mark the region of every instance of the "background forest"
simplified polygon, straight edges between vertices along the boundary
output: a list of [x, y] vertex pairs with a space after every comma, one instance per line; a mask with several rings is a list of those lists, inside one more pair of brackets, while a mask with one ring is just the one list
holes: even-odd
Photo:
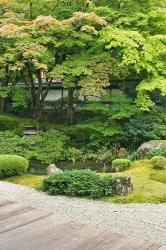
[[[151, 140], [162, 140], [166, 139], [166, 53], [166, 0], [76, 0], [0, 0], [0, 131], [0, 154], [18, 154], [30, 159], [35, 159], [47, 164], [57, 160], [80, 160], [91, 159], [108, 162], [120, 155], [120, 157], [127, 156], [132, 159], [138, 158], [135, 151], [143, 142]], [[40, 126], [41, 133], [33, 137], [22, 138], [22, 134], [25, 125], [33, 125]], [[50, 90], [61, 91], [59, 99], [48, 100]]]

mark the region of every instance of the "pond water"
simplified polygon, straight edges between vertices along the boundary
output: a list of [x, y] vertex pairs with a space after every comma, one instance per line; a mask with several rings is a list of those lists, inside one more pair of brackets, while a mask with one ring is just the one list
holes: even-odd
[[[90, 160], [88, 160], [84, 162], [80, 161], [73, 162], [71, 161], [60, 161], [56, 162], [56, 166], [64, 171], [65, 170], [69, 170], [78, 169], [76, 170], [83, 169], [90, 169], [99, 172], [103, 172], [103, 166], [101, 164], [94, 162], [96, 161]], [[30, 173], [38, 175], [46, 175], [47, 173], [47, 169], [48, 165], [41, 164], [39, 161], [31, 161], [30, 165], [29, 172]]]

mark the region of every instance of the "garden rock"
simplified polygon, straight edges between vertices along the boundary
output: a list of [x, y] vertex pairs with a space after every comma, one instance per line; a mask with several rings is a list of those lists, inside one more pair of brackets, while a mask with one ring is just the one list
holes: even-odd
[[55, 164], [51, 164], [47, 169], [47, 173], [48, 175], [52, 174], [61, 173], [63, 172], [61, 169], [57, 168]]
[[116, 179], [114, 189], [114, 193], [117, 195], [125, 196], [126, 195], [131, 194], [129, 193], [133, 192], [133, 184], [130, 177], [124, 176], [120, 176], [122, 177], [116, 177]]
[[140, 158], [144, 158], [151, 150], [160, 148], [161, 147], [165, 145], [166, 145], [166, 140], [162, 140], [158, 141], [157, 140], [153, 140], [142, 144], [138, 149], [137, 152]]

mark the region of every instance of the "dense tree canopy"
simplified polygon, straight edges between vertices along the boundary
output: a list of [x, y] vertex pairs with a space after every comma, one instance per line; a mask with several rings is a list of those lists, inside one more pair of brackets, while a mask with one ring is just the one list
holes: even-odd
[[[156, 107], [162, 110], [165, 104], [166, 86], [166, 0], [120, 0], [116, 1], [110, 0], [80, 0], [76, 1], [66, 0], [0, 0], [0, 112], [5, 112], [10, 106], [10, 110], [15, 108], [31, 110], [35, 119], [41, 120], [45, 119], [44, 112], [45, 100], [51, 87], [55, 84], [55, 80], [61, 83], [68, 92], [68, 98], [60, 100], [60, 109], [61, 115], [65, 109], [68, 123], [75, 123], [78, 119], [74, 117], [74, 110], [81, 113], [85, 116], [89, 115], [91, 119], [79, 119], [78, 126], [83, 129], [92, 129], [94, 133], [92, 137], [97, 138], [103, 135], [107, 140], [121, 134], [121, 124], [130, 120], [133, 125], [133, 117], [138, 117], [154, 111]], [[83, 95], [84, 99], [80, 104], [77, 95]], [[105, 89], [111, 89], [111, 94], [105, 96]], [[95, 97], [98, 101], [88, 101], [91, 96]], [[79, 89], [79, 94], [74, 92]], [[102, 100], [107, 96], [107, 101]], [[113, 89], [119, 89], [115, 93]]]

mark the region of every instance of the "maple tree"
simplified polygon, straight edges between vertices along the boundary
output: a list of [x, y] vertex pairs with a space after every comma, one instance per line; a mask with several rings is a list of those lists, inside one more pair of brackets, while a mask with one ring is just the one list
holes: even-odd
[[[166, 0], [157, 1], [153, 0], [140, 1], [128, 0], [111, 1], [85, 0], [74, 1], [68, 0], [51, 1], [37, 0], [25, 0], [21, 1], [15, 0], [0, 0], [0, 7], [0, 76], [2, 80], [0, 90], [0, 109], [3, 113], [6, 98], [11, 97], [15, 106], [26, 106], [27, 95], [26, 89], [30, 95], [34, 117], [39, 120], [43, 120], [43, 105], [54, 78], [59, 79], [68, 90], [68, 120], [71, 124], [73, 120], [74, 91], [75, 87], [81, 88], [81, 93], [85, 96], [100, 96], [113, 79], [119, 79], [127, 82], [129, 78], [137, 81], [135, 91], [137, 94], [136, 103], [143, 110], [149, 110], [155, 105], [155, 101], [151, 97], [151, 93], [159, 89], [162, 97], [166, 95], [165, 71], [166, 43]], [[44, 74], [44, 81], [42, 77]]]
[[[25, 84], [31, 94], [32, 106], [34, 113], [34, 117], [40, 120], [42, 119], [42, 106], [54, 78], [57, 74], [50, 74], [56, 65], [60, 65], [75, 55], [79, 54], [84, 49], [88, 47], [95, 39], [95, 35], [89, 33], [89, 29], [92, 29], [97, 32], [94, 26], [96, 25], [101, 26], [106, 25], [105, 20], [94, 13], [86, 13], [78, 12], [73, 14], [73, 17], [60, 21], [50, 16], [39, 16], [33, 20], [20, 19], [12, 13], [9, 17], [5, 18], [6, 13], [4, 14], [0, 30], [1, 39], [6, 41], [5, 46], [1, 60], [3, 66], [2, 70], [6, 72], [5, 87], [9, 84], [13, 86], [21, 81]], [[45, 74], [45, 83], [43, 83], [42, 74]], [[42, 88], [46, 83], [46, 89]], [[87, 23], [92, 24], [88, 27]]]

